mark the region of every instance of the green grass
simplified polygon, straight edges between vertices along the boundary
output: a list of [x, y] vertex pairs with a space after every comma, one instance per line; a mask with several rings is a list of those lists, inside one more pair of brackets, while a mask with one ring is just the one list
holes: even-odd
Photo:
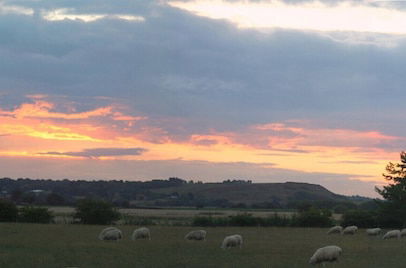
[[[344, 250], [339, 263], [328, 265], [328, 267], [405, 267], [406, 259], [406, 240], [383, 240], [379, 238], [367, 237], [362, 229], [354, 236], [325, 235], [326, 229], [310, 228], [246, 228], [236, 227], [206, 228], [208, 233], [206, 242], [191, 242], [183, 240], [184, 234], [195, 228], [187, 227], [170, 227], [150, 226], [152, 240], [132, 241], [128, 238], [135, 227], [129, 226], [120, 226], [124, 234], [124, 239], [117, 242], [108, 242], [100, 241], [96, 238], [103, 226], [64, 225], [20, 224], [0, 224], [0, 267], [95, 267], [99, 268], [106, 267], [257, 267], [308, 267], [308, 260], [318, 247], [334, 244], [339, 246]], [[244, 241], [243, 249], [221, 250], [220, 245], [224, 236], [236, 233], [242, 234]]]

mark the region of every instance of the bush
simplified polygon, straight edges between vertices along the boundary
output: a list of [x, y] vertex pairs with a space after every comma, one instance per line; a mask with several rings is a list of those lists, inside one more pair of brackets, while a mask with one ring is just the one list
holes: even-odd
[[223, 217], [214, 217], [208, 216], [210, 217], [206, 217], [196, 216], [198, 217], [194, 217], [192, 223], [193, 226], [200, 226], [204, 227], [211, 226], [226, 226], [230, 225], [230, 221], [229, 218]]
[[292, 219], [292, 224], [293, 226], [304, 227], [327, 227], [332, 225], [332, 221], [330, 217], [332, 213], [327, 210], [326, 211], [313, 208], [309, 209], [309, 210], [302, 212], [297, 216]]
[[26, 207], [20, 208], [18, 218], [19, 223], [20, 222], [33, 223], [48, 223], [52, 222], [53, 218], [52, 212], [51, 212], [46, 208], [28, 206]]
[[18, 211], [17, 207], [13, 202], [1, 199], [0, 200], [0, 222], [12, 222], [16, 221], [18, 213]]
[[142, 217], [125, 214], [122, 214], [122, 219], [124, 224], [127, 225], [137, 225], [141, 226], [150, 225], [154, 225], [155, 223], [153, 220], [153, 219], [146, 217]]
[[234, 226], [255, 226], [260, 225], [261, 222], [259, 217], [254, 217], [250, 214], [244, 213], [246, 214], [239, 214], [234, 216], [230, 216], [229, 219], [229, 225]]
[[395, 204], [391, 202], [383, 201], [379, 203], [379, 208], [377, 211], [377, 223], [380, 227], [389, 228], [405, 228], [405, 222], [404, 224], [402, 215], [405, 213], [403, 209], [396, 204]]
[[286, 226], [290, 226], [292, 222], [292, 218], [290, 218], [286, 216], [280, 216], [276, 213], [273, 214], [273, 215], [266, 218], [263, 218], [262, 221], [263, 221], [262, 226], [276, 226], [281, 227]]
[[261, 226], [265, 227], [270, 226], [288, 226], [292, 225], [292, 218], [284, 216], [280, 216], [276, 213], [268, 217], [255, 217], [249, 214], [245, 213], [246, 214], [239, 214], [234, 216], [224, 217], [204, 217], [200, 216], [193, 219], [192, 224], [194, 226]]
[[74, 218], [79, 219], [81, 223], [86, 224], [98, 224], [103, 225], [110, 224], [116, 220], [120, 219], [120, 214], [117, 210], [113, 208], [112, 204], [104, 201], [98, 200], [85, 199], [77, 202], [76, 213], [75, 211]]
[[371, 211], [359, 210], [352, 210], [345, 212], [343, 215], [342, 221], [341, 225], [346, 226], [355, 225], [362, 228], [370, 228], [376, 226], [377, 226], [377, 219], [376, 215], [372, 212]]

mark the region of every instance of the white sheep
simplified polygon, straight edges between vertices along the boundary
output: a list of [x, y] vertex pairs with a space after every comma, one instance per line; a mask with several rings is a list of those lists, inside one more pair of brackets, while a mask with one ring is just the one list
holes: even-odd
[[331, 227], [327, 233], [327, 234], [331, 234], [340, 233], [343, 231], [343, 227], [339, 226], [333, 226], [335, 227]]
[[237, 247], [238, 245], [241, 249], [242, 247], [243, 240], [241, 235], [235, 234], [236, 235], [232, 235], [225, 237], [222, 243], [221, 248], [223, 249], [227, 249], [233, 247]]
[[321, 264], [320, 263], [324, 266], [324, 262], [331, 262], [338, 261], [338, 257], [341, 255], [342, 251], [343, 250], [339, 247], [334, 245], [329, 245], [331, 246], [327, 246], [317, 249], [316, 251], [310, 259], [308, 263], [313, 265], [317, 264]]
[[204, 230], [195, 230], [186, 234], [185, 239], [188, 240], [205, 240], [205, 239], [207, 232]]
[[342, 233], [342, 234], [346, 235], [344, 234], [349, 234], [354, 235], [358, 229], [358, 227], [356, 226], [349, 226], [345, 228], [344, 229]]
[[145, 227], [142, 227], [137, 229], [132, 233], [131, 239], [133, 240], [140, 239], [147, 239], [151, 240], [150, 234], [150, 230], [149, 229]]
[[387, 239], [396, 238], [400, 239], [401, 238], [401, 234], [400, 230], [390, 230], [392, 231], [388, 231], [383, 237], [383, 239]]
[[117, 240], [122, 239], [123, 235], [121, 230], [115, 227], [108, 227], [104, 229], [103, 229], [99, 235], [98, 238], [101, 240]]
[[406, 236], [406, 228], [404, 229], [402, 229], [401, 232], [401, 237]]
[[372, 236], [376, 236], [380, 234], [382, 230], [381, 228], [369, 228], [371, 229], [366, 229], [366, 231], [367, 235]]

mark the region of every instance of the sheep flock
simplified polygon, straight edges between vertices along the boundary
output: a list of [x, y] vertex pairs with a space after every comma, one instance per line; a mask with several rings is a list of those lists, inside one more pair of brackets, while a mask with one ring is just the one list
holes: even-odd
[[[338, 262], [339, 258], [343, 252], [342, 248], [336, 245], [327, 245], [315, 250], [314, 254], [310, 257], [309, 264], [314, 265], [322, 264], [323, 265], [328, 262]], [[383, 234], [382, 238], [384, 240], [396, 238], [396, 239], [400, 239], [406, 235], [406, 228], [401, 230], [389, 230], [384, 234], [381, 228], [375, 227], [377, 228], [369, 228], [365, 230], [366, 235], [369, 236], [377, 237]], [[107, 227], [101, 231], [98, 237], [100, 240], [109, 241], [117, 241], [124, 238], [121, 230], [116, 227]], [[242, 249], [243, 241], [242, 235], [238, 234], [233, 234], [225, 237], [222, 242], [220, 248], [225, 249], [237, 248]], [[332, 226], [326, 233], [329, 235], [335, 234], [344, 235], [355, 235], [359, 227], [355, 226], [348, 226], [344, 228], [341, 226]], [[185, 234], [184, 239], [190, 241], [206, 241], [207, 230], [193, 230]], [[134, 230], [131, 236], [132, 240], [146, 239], [151, 241], [151, 236], [149, 228], [145, 227], [142, 227]]]

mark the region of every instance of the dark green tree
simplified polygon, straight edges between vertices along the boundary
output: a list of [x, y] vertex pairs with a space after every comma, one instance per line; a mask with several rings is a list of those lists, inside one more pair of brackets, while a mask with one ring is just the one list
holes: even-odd
[[88, 224], [103, 224], [101, 225], [110, 224], [120, 218], [120, 213], [114, 208], [113, 208], [112, 204], [101, 200], [84, 199], [77, 202], [76, 211], [74, 218], [79, 219], [81, 223]]
[[12, 202], [7, 200], [1, 199], [0, 200], [0, 222], [12, 222], [16, 221], [18, 213], [18, 210], [16, 205]]
[[50, 211], [46, 208], [42, 207], [37, 207], [28, 206], [20, 208], [19, 213], [18, 220], [19, 222], [36, 223], [48, 223], [52, 222], [53, 218], [52, 212]]
[[53, 206], [64, 205], [65, 201], [63, 197], [60, 195], [56, 193], [51, 193], [47, 195], [46, 199], [46, 203], [49, 205]]
[[400, 228], [406, 226], [406, 152], [402, 151], [400, 155], [401, 163], [394, 163], [390, 162], [386, 167], [386, 172], [388, 173], [383, 174], [384, 178], [390, 183], [381, 189], [375, 186], [376, 191], [387, 201], [380, 203], [380, 207], [378, 217], [378, 222], [383, 226]]
[[341, 224], [343, 226], [348, 226], [355, 225], [361, 228], [367, 228], [373, 226], [378, 226], [377, 224], [376, 217], [375, 213], [373, 211], [361, 210], [348, 210], [343, 214]]

